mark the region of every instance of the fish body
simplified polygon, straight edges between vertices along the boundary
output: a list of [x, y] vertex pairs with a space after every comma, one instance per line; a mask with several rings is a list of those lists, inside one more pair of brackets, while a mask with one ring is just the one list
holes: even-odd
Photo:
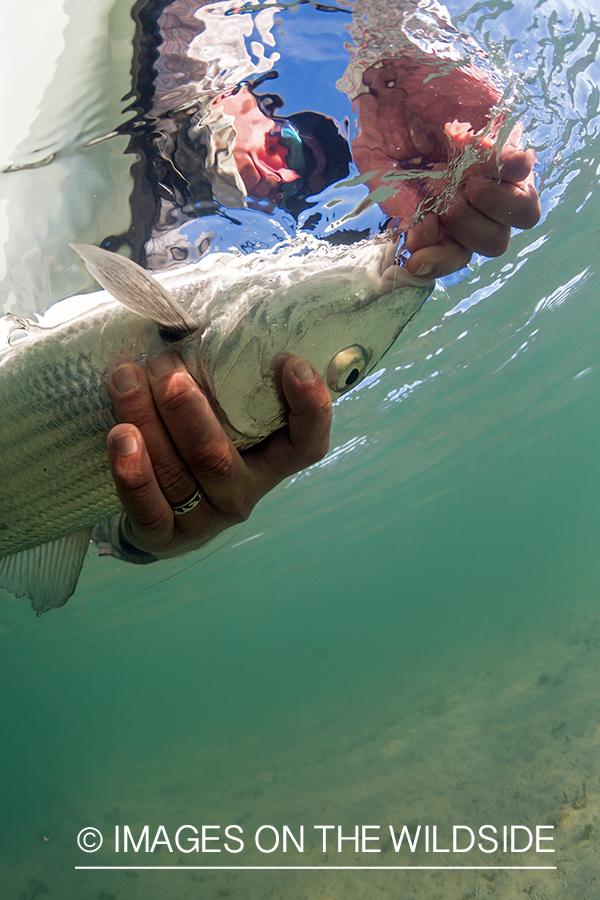
[[[130, 261], [97, 248], [78, 248], [91, 272], [108, 289], [76, 299], [86, 309], [63, 322], [48, 327], [7, 316], [0, 323], [0, 550], [0, 584], [16, 594], [32, 597], [37, 612], [65, 602], [76, 583], [92, 526], [120, 510], [106, 454], [106, 434], [116, 422], [108, 391], [108, 372], [118, 364], [131, 361], [144, 366], [156, 353], [177, 352], [206, 393], [222, 425], [240, 450], [251, 446], [284, 425], [286, 416], [277, 383], [277, 362], [294, 353], [307, 357], [328, 383], [334, 398], [367, 376], [428, 296], [432, 287], [409, 283], [412, 278], [394, 263], [395, 244], [384, 238], [341, 249], [305, 238], [275, 253], [257, 254], [251, 258], [229, 253], [212, 255], [177, 273], [153, 278]], [[67, 580], [64, 569], [76, 569], [72, 556], [81, 557], [76, 574]], [[53, 569], [54, 581], [44, 568]]]

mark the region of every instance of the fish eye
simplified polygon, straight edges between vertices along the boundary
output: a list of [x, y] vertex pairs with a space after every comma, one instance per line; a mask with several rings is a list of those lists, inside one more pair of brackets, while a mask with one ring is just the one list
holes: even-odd
[[352, 345], [336, 354], [329, 363], [326, 374], [326, 381], [331, 391], [341, 394], [349, 390], [361, 381], [366, 371], [370, 356], [366, 350], [358, 345]]

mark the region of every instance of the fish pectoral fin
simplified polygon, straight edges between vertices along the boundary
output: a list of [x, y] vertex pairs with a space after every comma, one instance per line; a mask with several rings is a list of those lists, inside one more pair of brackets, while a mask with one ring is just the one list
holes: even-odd
[[74, 592], [89, 544], [92, 528], [87, 528], [79, 532], [51, 542], [25, 550], [0, 560], [0, 586], [19, 598], [25, 596], [32, 601], [32, 607], [38, 616], [49, 609], [63, 606]]
[[197, 330], [198, 325], [156, 279], [135, 262], [121, 255], [87, 244], [70, 244], [83, 260], [90, 274], [116, 299], [124, 306], [133, 312], [151, 319], [159, 325], [183, 337]]

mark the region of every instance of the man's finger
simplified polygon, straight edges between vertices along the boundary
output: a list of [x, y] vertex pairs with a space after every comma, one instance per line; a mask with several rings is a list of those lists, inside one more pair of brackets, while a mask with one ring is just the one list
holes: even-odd
[[245, 455], [250, 465], [257, 473], [265, 493], [285, 478], [316, 462], [325, 456], [328, 450], [332, 413], [331, 399], [326, 385], [310, 364], [301, 357], [293, 356], [286, 360], [282, 370], [282, 387], [290, 409], [287, 427], [278, 432], [267, 441]]
[[440, 228], [439, 217], [433, 213], [428, 213], [423, 217], [422, 221], [410, 227], [406, 232], [405, 247], [411, 255], [423, 248], [433, 246], [440, 240]]
[[156, 479], [169, 504], [176, 506], [182, 504], [189, 498], [196, 488], [196, 480], [180, 456], [162, 420], [156, 407], [147, 375], [142, 368], [128, 364], [119, 367], [112, 372], [109, 382], [110, 393], [118, 420], [135, 425], [142, 434], [145, 446], [152, 461], [152, 465]]
[[135, 426], [128, 424], [119, 424], [110, 431], [107, 441], [109, 460], [111, 470], [119, 498], [130, 522], [132, 539], [136, 546], [149, 552], [165, 549], [173, 538], [174, 528], [172, 511], [156, 480], [151, 462], [140, 431]]
[[536, 160], [535, 151], [531, 149], [525, 150], [520, 145], [520, 141], [522, 129], [518, 126], [513, 130], [499, 152], [495, 147], [486, 161], [472, 166], [472, 171], [492, 179], [515, 183], [519, 183], [525, 181], [531, 173]]
[[486, 182], [472, 190], [467, 190], [467, 197], [470, 205], [491, 220], [507, 226], [525, 229], [533, 228], [540, 219], [540, 204], [538, 195], [533, 184], [533, 177], [521, 183], [501, 182]]
[[525, 150], [517, 146], [516, 142], [518, 138], [511, 136], [500, 152], [499, 159], [499, 173], [501, 180], [517, 184], [528, 179], [531, 173], [536, 160], [535, 151], [532, 149]]
[[[209, 501], [216, 509], [227, 516], [232, 522], [244, 521], [257, 501], [257, 487], [251, 472], [216, 418], [207, 400], [181, 361], [174, 356], [164, 356], [152, 362], [148, 371], [149, 382], [158, 411], [182, 459], [203, 491], [203, 502]], [[192, 520], [186, 516], [182, 526]]]
[[489, 257], [496, 257], [501, 255], [508, 249], [511, 233], [511, 227], [494, 221], [467, 203], [462, 202], [457, 204], [446, 214], [439, 218], [446, 232], [456, 241], [469, 251], [480, 253]]
[[424, 279], [424, 283], [433, 279], [439, 278], [464, 268], [470, 261], [472, 253], [458, 241], [453, 239], [438, 227], [438, 239], [434, 245], [421, 244], [420, 235], [416, 234], [416, 240], [412, 240], [411, 232], [417, 230], [422, 226], [415, 226], [407, 235], [407, 248], [411, 251], [411, 255], [405, 265], [411, 274]]

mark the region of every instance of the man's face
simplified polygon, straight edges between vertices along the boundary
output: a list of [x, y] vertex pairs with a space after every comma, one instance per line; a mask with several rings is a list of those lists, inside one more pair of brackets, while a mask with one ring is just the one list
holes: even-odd
[[219, 107], [234, 118], [237, 136], [233, 151], [234, 159], [249, 196], [257, 201], [266, 201], [273, 209], [284, 196], [285, 186], [299, 180], [301, 176], [293, 169], [288, 167], [290, 150], [280, 142], [275, 122], [261, 111], [255, 98], [247, 88], [243, 87], [238, 92], [215, 101], [212, 106]]

